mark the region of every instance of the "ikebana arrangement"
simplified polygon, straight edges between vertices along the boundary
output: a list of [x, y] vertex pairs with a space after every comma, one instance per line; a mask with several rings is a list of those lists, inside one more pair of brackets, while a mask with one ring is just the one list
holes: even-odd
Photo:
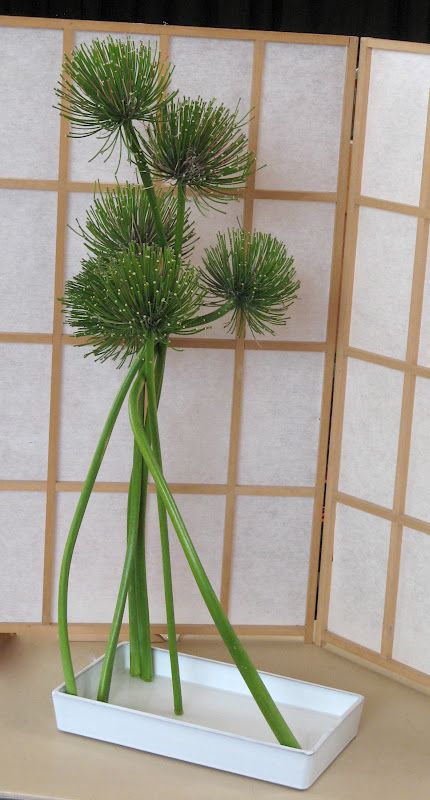
[[168, 89], [172, 68], [161, 63], [158, 52], [149, 45], [109, 38], [78, 46], [64, 62], [62, 77], [56, 90], [61, 114], [70, 121], [70, 137], [96, 136], [102, 143], [98, 152], [107, 158], [119, 149], [136, 168], [138, 181], [95, 193], [94, 201], [78, 231], [88, 251], [79, 271], [66, 285], [62, 300], [66, 320], [97, 361], [113, 360], [129, 367], [104, 425], [74, 516], [63, 555], [59, 585], [58, 626], [66, 694], [77, 694], [68, 633], [68, 587], [71, 562], [81, 523], [110, 437], [121, 408], [128, 394], [130, 424], [134, 435], [133, 463], [128, 492], [127, 547], [115, 609], [101, 672], [97, 700], [108, 702], [115, 656], [126, 602], [128, 598], [130, 642], [130, 674], [149, 683], [153, 677], [149, 610], [145, 558], [145, 518], [149, 473], [156, 485], [174, 711], [179, 716], [183, 710], [180, 670], [178, 660], [168, 527], [169, 517], [203, 598], [229, 652], [280, 745], [300, 747], [231, 626], [212, 587], [164, 477], [157, 415], [167, 351], [172, 335], [190, 335], [200, 332], [217, 319], [226, 316], [228, 329], [244, 337], [247, 326], [252, 333], [273, 332], [273, 326], [285, 324], [288, 308], [296, 297], [299, 285], [291, 256], [282, 242], [267, 234], [236, 229], [218, 235], [215, 245], [206, 249], [202, 269], [189, 264], [196, 238], [188, 199], [202, 212], [235, 200], [255, 167], [255, 155], [249, 151], [244, 127], [249, 120], [213, 100], [180, 98]]
[[[236, 200], [255, 168], [255, 155], [249, 151], [244, 127], [250, 118], [211, 100], [180, 98], [168, 89], [172, 70], [149, 45], [109, 38], [78, 47], [65, 60], [57, 92], [60, 113], [70, 121], [70, 136], [96, 136], [101, 145], [97, 154], [125, 156], [136, 170], [136, 182], [97, 192], [78, 231], [88, 252], [77, 275], [67, 282], [62, 300], [65, 317], [78, 339], [98, 361], [112, 360], [128, 369], [106, 419], [73, 517], [62, 560], [58, 598], [58, 629], [65, 684], [52, 692], [58, 729], [299, 788], [307, 788], [357, 733], [363, 697], [257, 671], [231, 625], [208, 578], [164, 476], [158, 419], [167, 349], [175, 343], [174, 337], [199, 333], [221, 317], [234, 335], [272, 333], [275, 326], [284, 324], [299, 287], [292, 258], [282, 242], [268, 234], [236, 228], [218, 236], [214, 245], [207, 247], [200, 268], [190, 264], [196, 239], [190, 204], [202, 212]], [[71, 561], [81, 525], [116, 419], [127, 396], [134, 445], [126, 521], [126, 553], [105, 655], [76, 676], [74, 672], [68, 632], [68, 589]], [[233, 661], [233, 665], [177, 653], [168, 518], [176, 534], [203, 599]], [[156, 487], [167, 624], [168, 652], [151, 647], [146, 561], [146, 512], [149, 474]], [[259, 728], [259, 709], [268, 726], [254, 740], [249, 725], [250, 706], [241, 720], [243, 697], [256, 700], [254, 725]], [[127, 600], [130, 644], [117, 645]], [[165, 711], [166, 679], [173, 692], [173, 714]], [[214, 725], [210, 695], [217, 691], [219, 719]], [[118, 684], [130, 699], [115, 701]], [[285, 720], [292, 717], [303, 747]], [[187, 686], [187, 704], [183, 704], [183, 687]]]

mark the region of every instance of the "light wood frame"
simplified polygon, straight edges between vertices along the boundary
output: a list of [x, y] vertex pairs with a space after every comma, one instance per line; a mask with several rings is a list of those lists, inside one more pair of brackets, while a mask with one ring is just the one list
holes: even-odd
[[[170, 37], [175, 36], [250, 41], [254, 43], [251, 105], [254, 109], [249, 135], [251, 149], [257, 148], [261, 89], [266, 42], [343, 46], [347, 48], [337, 192], [285, 191], [255, 188], [255, 179], [251, 178], [244, 193], [244, 224], [249, 230], [252, 226], [254, 200], [260, 199], [335, 203], [336, 209], [326, 341], [271, 341], [208, 339], [178, 339], [180, 347], [235, 349], [228, 475], [226, 485], [176, 484], [171, 486], [173, 492], [226, 495], [226, 504], [221, 586], [221, 599], [225, 610], [229, 606], [236, 500], [237, 495], [314, 497], [314, 504], [305, 626], [237, 625], [239, 633], [301, 636], [309, 643], [313, 639], [323, 503], [325, 488], [329, 427], [347, 197], [350, 141], [358, 41], [355, 37], [186, 27], [109, 22], [13, 17], [0, 17], [0, 26], [63, 30], [63, 52], [70, 52], [75, 31], [154, 34], [160, 37], [161, 58], [168, 58]], [[317, 466], [315, 486], [244, 486], [237, 483], [238, 460], [242, 399], [244, 352], [248, 350], [323, 352], [325, 360]], [[59, 419], [61, 398], [61, 370], [63, 347], [73, 343], [74, 339], [62, 332], [60, 304], [56, 302], [52, 334], [0, 332], [0, 343], [52, 344], [52, 363], [48, 467], [47, 481], [0, 480], [0, 490], [45, 492], [47, 497], [44, 564], [42, 624], [30, 625], [38, 630], [55, 629], [50, 617], [53, 586], [53, 564], [55, 529], [56, 501], [58, 491], [78, 491], [83, 483], [57, 480]], [[50, 190], [58, 193], [55, 287], [55, 297], [60, 297], [63, 288], [65, 241], [68, 196], [70, 192], [92, 192], [94, 183], [74, 182], [68, 178], [69, 141], [67, 137], [67, 123], [62, 119], [58, 180], [43, 180], [0, 178], [0, 189]], [[72, 625], [72, 637], [97, 639], [106, 637], [107, 625], [90, 624]], [[215, 633], [214, 625], [177, 625], [181, 633]], [[126, 492], [127, 483], [96, 483], [95, 492]], [[29, 628], [28, 624], [0, 623], [0, 633]], [[153, 634], [166, 632], [165, 626], [157, 625], [153, 627]]]
[[[372, 53], [374, 49], [430, 54], [430, 45], [362, 38], [360, 48], [359, 73], [354, 130], [354, 141], [349, 192], [343, 278], [336, 357], [336, 370], [333, 406], [333, 424], [331, 433], [318, 611], [316, 629], [316, 644], [330, 646], [358, 657], [397, 676], [411, 680], [415, 685], [430, 688], [430, 676], [392, 658], [403, 531], [405, 526], [430, 535], [430, 523], [406, 515], [405, 510], [406, 493], [416, 378], [420, 376], [430, 378], [430, 369], [418, 365], [418, 356], [430, 215], [430, 97], [427, 119], [419, 205], [414, 206], [361, 195], [361, 186]], [[388, 357], [349, 346], [357, 237], [360, 206], [381, 209], [417, 217], [417, 228], [406, 354], [405, 360]], [[393, 502], [392, 508], [386, 508], [339, 491], [339, 479], [347, 367], [350, 358], [398, 370], [404, 375]], [[384, 611], [380, 651], [376, 652], [333, 633], [328, 628], [328, 623], [336, 509], [338, 503], [351, 507], [390, 521], [391, 527], [386, 581]]]

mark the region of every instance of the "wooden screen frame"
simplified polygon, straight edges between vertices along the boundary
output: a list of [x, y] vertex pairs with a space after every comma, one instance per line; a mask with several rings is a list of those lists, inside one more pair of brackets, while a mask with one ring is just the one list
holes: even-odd
[[[430, 54], [430, 45], [365, 38], [361, 39], [352, 159], [347, 216], [343, 279], [336, 356], [336, 368], [333, 407], [333, 423], [331, 432], [327, 490], [321, 564], [321, 574], [315, 642], [320, 645], [328, 645], [357, 657], [398, 677], [406, 679], [421, 687], [430, 688], [430, 675], [403, 664], [392, 657], [403, 531], [404, 526], [430, 535], [430, 523], [406, 515], [405, 505], [416, 379], [419, 375], [430, 379], [430, 368], [418, 366], [418, 356], [430, 219], [430, 96], [427, 117], [419, 205], [415, 206], [361, 195], [361, 186], [372, 53], [373, 49]], [[396, 212], [417, 218], [417, 229], [408, 330], [406, 356], [404, 360], [389, 357], [352, 347], [349, 343], [352, 307], [356, 249], [360, 206]], [[404, 376], [393, 502], [390, 509], [338, 491], [345, 398], [347, 363], [350, 358], [400, 371]], [[380, 653], [374, 651], [329, 631], [328, 622], [336, 508], [337, 502], [387, 520], [391, 522], [383, 621]]]
[[[244, 227], [252, 228], [254, 201], [259, 199], [334, 203], [336, 207], [326, 341], [269, 341], [185, 338], [175, 340], [183, 348], [233, 349], [235, 353], [227, 484], [171, 484], [172, 492], [196, 494], [220, 494], [226, 496], [226, 504], [221, 583], [221, 602], [227, 613], [229, 606], [236, 497], [240, 495], [314, 497], [305, 625], [236, 625], [236, 629], [240, 634], [300, 636], [307, 642], [313, 641], [315, 608], [318, 581], [322, 515], [325, 486], [334, 364], [348, 185], [349, 157], [358, 41], [357, 37], [156, 25], [131, 23], [15, 17], [0, 17], [0, 27], [56, 29], [63, 31], [63, 51], [70, 54], [75, 31], [146, 34], [159, 35], [161, 57], [167, 60], [171, 36], [250, 41], [254, 43], [251, 96], [251, 106], [254, 110], [249, 132], [250, 147], [257, 150], [261, 90], [266, 42], [344, 46], [347, 50], [337, 188], [336, 192], [256, 190], [254, 175], [250, 178], [244, 193]], [[237, 480], [243, 385], [244, 350], [323, 352], [325, 360], [315, 487], [289, 486], [238, 485]], [[0, 480], [0, 490], [47, 492], [44, 562], [42, 623], [0, 623], [0, 634], [30, 628], [56, 635], [56, 625], [51, 622], [51, 605], [53, 589], [53, 567], [57, 495], [59, 491], [80, 491], [83, 482], [57, 480], [62, 361], [63, 345], [72, 345], [75, 340], [63, 333], [60, 303], [56, 300], [52, 334], [0, 332], [0, 343], [52, 344], [52, 361], [47, 481]], [[41, 180], [0, 178], [0, 189], [48, 190], [58, 192], [57, 231], [55, 270], [55, 298], [61, 297], [64, 280], [65, 240], [69, 192], [93, 192], [94, 183], [70, 181], [68, 177], [69, 148], [68, 123], [62, 118], [60, 132], [59, 171], [57, 180]], [[95, 640], [106, 637], [109, 624], [82, 623], [70, 625], [72, 638]], [[178, 624], [178, 633], [211, 634], [217, 632], [214, 625]], [[127, 483], [99, 482], [95, 486], [96, 492], [126, 492]], [[166, 625], [154, 625], [150, 627], [154, 635], [166, 633]], [[128, 625], [123, 625], [122, 638], [127, 637]], [[116, 185], [103, 183], [102, 188]]]

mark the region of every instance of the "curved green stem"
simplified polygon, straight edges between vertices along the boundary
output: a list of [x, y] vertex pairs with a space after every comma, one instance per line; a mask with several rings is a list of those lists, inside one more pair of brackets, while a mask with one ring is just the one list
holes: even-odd
[[[168, 639], [171, 669], [174, 704], [174, 712], [179, 715], [183, 713], [182, 698], [176, 639], [176, 631], [174, 611], [173, 591], [167, 517], [166, 510], [161, 497], [157, 489], [157, 500], [160, 532], [166, 612]], [[148, 338], [146, 374], [148, 399], [148, 408], [147, 412], [152, 450], [157, 461], [161, 465], [161, 452], [157, 416], [157, 395], [155, 379], [154, 362], [155, 353], [154, 348], [154, 341], [152, 337]]]
[[[129, 527], [126, 552], [122, 574], [113, 618], [103, 662], [98, 691], [97, 699], [103, 702], [108, 702], [115, 656], [129, 587], [136, 550], [139, 526], [139, 516], [141, 485], [141, 469], [134, 464], [130, 481], [129, 496]], [[135, 383], [139, 392], [142, 388], [144, 378], [141, 372], [136, 378]]]
[[[140, 653], [140, 675], [145, 680], [149, 681], [153, 678], [149, 611], [145, 556], [145, 536], [148, 475], [147, 465], [143, 463], [142, 473], [139, 518], [139, 528], [137, 548], [133, 569], [134, 576], [130, 586], [129, 603], [131, 613], [130, 642], [131, 668], [137, 668], [132, 657], [135, 650], [133, 634], [137, 634]], [[127, 145], [134, 158], [144, 187], [147, 192], [160, 245], [164, 247], [167, 242], [159, 204], [148, 165], [132, 123], [125, 128], [125, 136]], [[134, 615], [134, 605], [137, 619], [137, 630], [133, 629]], [[158, 399], [161, 392], [162, 376], [161, 371], [158, 394]], [[182, 224], [181, 243], [183, 232], [184, 218], [182, 215]], [[176, 227], [176, 236], [180, 235]], [[180, 208], [177, 215], [180, 216]], [[165, 357], [164, 352], [163, 367]], [[177, 227], [179, 223], [177, 218]]]
[[[146, 570], [145, 547], [146, 513], [148, 482], [149, 473], [146, 463], [142, 458], [142, 488], [140, 502], [138, 540], [135, 561], [136, 601], [138, 624], [138, 636], [140, 655], [140, 674], [143, 680], [152, 681], [153, 673], [148, 593]], [[163, 379], [167, 345], [162, 345], [158, 350], [155, 371], [155, 377], [157, 401], [157, 407], [159, 402]], [[132, 645], [132, 640], [130, 635], [130, 652]], [[143, 412], [143, 401], [141, 405]]]
[[176, 256], [180, 256], [182, 247], [184, 228], [185, 208], [186, 194], [186, 190], [185, 186], [178, 182], [177, 189], [177, 213], [175, 231], [175, 244], [174, 248]]
[[148, 598], [148, 591], [146, 571], [145, 544], [146, 513], [148, 480], [148, 468], [142, 458], [142, 476], [139, 515], [139, 526], [137, 546], [135, 560], [135, 577], [138, 593], [136, 597], [138, 617], [138, 637], [140, 653], [140, 677], [146, 681], [152, 681], [153, 677], [152, 655]]
[[65, 681], [66, 693], [77, 695], [76, 681], [75, 680], [68, 633], [68, 587], [71, 562], [77, 538], [87, 505], [114, 426], [123, 403], [135, 376], [141, 364], [143, 350], [141, 350], [128, 372], [115, 398], [104, 426], [95, 452], [92, 459], [80, 497], [73, 518], [64, 550], [60, 573], [58, 596], [58, 631], [60, 651]]
[[132, 470], [128, 494], [127, 521], [127, 544], [132, 540], [137, 542], [133, 557], [130, 578], [128, 586], [129, 612], [130, 665], [130, 675], [136, 676], [141, 674], [141, 640], [142, 626], [139, 617], [140, 606], [139, 602], [140, 588], [140, 576], [137, 567], [138, 558], [137, 551], [137, 545], [140, 526], [140, 515], [142, 480], [142, 457], [138, 448], [134, 443]]
[[227, 648], [257, 704], [270, 727], [280, 744], [296, 748], [301, 747], [288, 726], [265, 686], [262, 680], [241, 644], [223, 610], [215, 592], [206, 574], [174, 500], [170, 492], [157, 459], [151, 448], [139, 414], [139, 386], [135, 384], [130, 392], [129, 401], [129, 412], [131, 424], [135, 439], [153, 477], [158, 491], [171, 520], [195, 580], [217, 628]]
[[221, 318], [231, 311], [234, 307], [234, 302], [230, 300], [212, 312], [205, 315], [199, 316], [188, 320], [184, 323], [184, 327], [189, 327], [193, 326], [197, 327], [208, 324]]
[[164, 343], [158, 345], [157, 350], [157, 357], [155, 367], [156, 399], [157, 397], [157, 409], [159, 404], [161, 393], [164, 376], [164, 373], [166, 360], [168, 344]]
[[154, 189], [151, 175], [143, 152], [140, 146], [138, 138], [134, 129], [133, 125], [130, 121], [124, 129], [127, 146], [133, 155], [144, 187], [148, 194], [148, 198], [153, 215], [155, 227], [156, 227], [159, 243], [163, 247], [167, 246], [167, 242], [157, 197]]

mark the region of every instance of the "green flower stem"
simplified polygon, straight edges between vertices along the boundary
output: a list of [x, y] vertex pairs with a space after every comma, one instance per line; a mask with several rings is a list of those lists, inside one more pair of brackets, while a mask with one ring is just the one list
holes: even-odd
[[263, 715], [280, 744], [300, 749], [300, 745], [288, 726], [265, 686], [262, 680], [241, 644], [223, 610], [215, 592], [209, 581], [174, 500], [170, 492], [155, 454], [152, 452], [148, 438], [141, 421], [139, 411], [139, 385], [135, 383], [129, 395], [129, 411], [131, 424], [135, 439], [153, 477], [159, 494], [162, 499], [177, 534], [191, 570], [204, 600], [218, 630], [227, 648]]
[[141, 364], [143, 350], [141, 350], [129, 370], [116, 396], [104, 426], [87, 474], [86, 479], [73, 518], [64, 551], [60, 572], [58, 602], [58, 631], [60, 651], [67, 693], [77, 695], [77, 690], [72, 661], [68, 631], [68, 588], [71, 562], [77, 538], [87, 505], [114, 426], [123, 403], [135, 376]]
[[[152, 681], [153, 673], [148, 593], [145, 553], [145, 536], [148, 481], [149, 473], [145, 462], [142, 458], [142, 488], [140, 501], [138, 542], [135, 560], [135, 578], [138, 589], [137, 596], [138, 628], [139, 647], [141, 656], [140, 673], [142, 679], [146, 681]], [[156, 362], [155, 375], [157, 402], [157, 407], [160, 398], [163, 379], [167, 345], [163, 345], [159, 348]], [[143, 410], [143, 396], [141, 404]]]
[[[128, 600], [129, 608], [130, 674], [139, 675], [145, 679], [152, 680], [152, 656], [150, 644], [150, 629], [148, 599], [146, 572], [144, 531], [145, 521], [147, 481], [145, 483], [145, 473], [147, 476], [147, 469], [140, 452], [136, 448], [134, 443], [133, 456], [133, 462], [138, 462], [137, 468], [139, 473], [141, 488], [138, 507], [136, 513], [138, 528], [136, 551], [133, 558], [132, 573], [130, 580]], [[134, 614], [136, 621], [136, 628], [132, 628], [132, 620], [130, 616], [130, 604], [135, 604]], [[144, 388], [140, 396], [141, 413], [144, 420]], [[137, 658], [132, 657], [133, 650], [139, 654]], [[147, 668], [149, 658], [149, 678]], [[149, 640], [149, 652], [146, 644]], [[146, 658], [146, 666], [142, 663]]]
[[158, 344], [157, 351], [157, 357], [155, 367], [156, 397], [157, 395], [157, 409], [159, 404], [161, 393], [164, 375], [165, 365], [167, 353], [168, 343]]
[[135, 559], [136, 575], [136, 581], [139, 591], [137, 599], [138, 619], [138, 632], [140, 652], [140, 675], [143, 680], [152, 682], [153, 674], [151, 640], [146, 567], [145, 548], [146, 511], [147, 501], [148, 477], [148, 468], [142, 458], [142, 477], [139, 516], [139, 526], [137, 547]]
[[185, 211], [186, 191], [186, 187], [180, 183], [177, 184], [177, 212], [175, 234], [175, 244], [174, 248], [176, 256], [180, 256], [182, 247], [184, 228]]
[[142, 627], [139, 618], [138, 600], [140, 593], [140, 578], [137, 565], [137, 545], [140, 527], [141, 492], [142, 486], [142, 458], [139, 449], [134, 445], [132, 470], [129, 487], [128, 496], [127, 521], [127, 547], [131, 541], [135, 541], [136, 545], [132, 561], [131, 572], [128, 587], [129, 630], [130, 648], [130, 675], [135, 676], [141, 675], [141, 639]]
[[[113, 670], [116, 651], [128, 592], [131, 580], [139, 530], [139, 516], [141, 485], [141, 470], [137, 467], [132, 470], [129, 493], [129, 528], [126, 552], [120, 584], [111, 627], [103, 662], [99, 685], [97, 699], [103, 702], [108, 702]], [[140, 392], [143, 386], [144, 376], [141, 371], [135, 381]], [[140, 415], [139, 401], [138, 410]]]
[[[167, 626], [174, 704], [174, 710], [177, 715], [183, 714], [182, 697], [176, 639], [176, 632], [173, 595], [167, 514], [162, 498], [157, 489], [157, 499], [161, 545], [164, 584]], [[154, 363], [155, 354], [153, 337], [149, 337], [147, 345], [147, 366], [145, 370], [146, 374], [148, 401], [148, 412], [147, 410], [152, 450], [157, 461], [161, 466], [161, 453], [157, 417], [157, 402]]]
[[183, 325], [188, 327], [193, 326], [198, 327], [206, 325], [211, 323], [221, 318], [234, 309], [235, 305], [234, 300], [229, 300], [212, 312], [202, 316], [195, 317], [186, 321]]
[[160, 245], [164, 247], [167, 243], [160, 210], [153, 184], [152, 178], [144, 155], [140, 146], [139, 141], [131, 121], [124, 128], [125, 139], [128, 147], [134, 157], [142, 181], [143, 187], [147, 190], [149, 200]]

